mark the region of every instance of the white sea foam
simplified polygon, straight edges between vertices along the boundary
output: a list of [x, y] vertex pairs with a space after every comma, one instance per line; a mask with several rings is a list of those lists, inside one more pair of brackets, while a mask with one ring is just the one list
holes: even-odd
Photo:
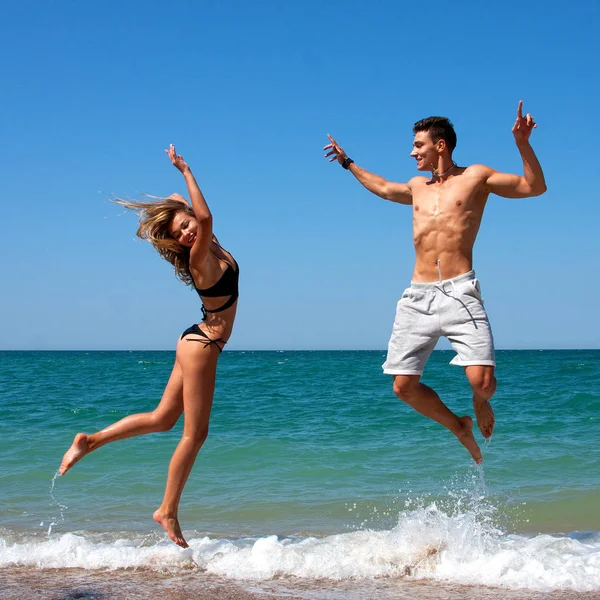
[[110, 542], [94, 541], [82, 535], [64, 534], [59, 537], [51, 538], [41, 541], [27, 541], [20, 543], [12, 543], [0, 536], [0, 568], [15, 566], [35, 567], [41, 569], [73, 568], [90, 569], [110, 569], [143, 568], [160, 571], [175, 571], [188, 568], [194, 565], [191, 551], [184, 551], [171, 543], [162, 542], [148, 546], [142, 546], [134, 538], [119, 538]]
[[561, 590], [600, 591], [600, 534], [593, 533], [559, 537], [544, 535], [529, 537], [505, 534], [494, 527], [490, 520], [474, 509], [452, 514], [431, 505], [402, 513], [396, 526], [386, 531], [363, 530], [320, 538], [291, 539], [272, 536], [231, 540], [189, 536], [190, 549], [182, 550], [170, 542], [136, 538], [133, 534], [106, 536], [65, 534], [44, 539], [15, 541], [9, 532], [0, 533], [0, 568], [11, 567], [107, 569], [142, 568], [159, 571], [178, 571], [199, 568], [229, 579], [261, 581], [277, 578], [297, 577], [306, 580], [365, 580], [382, 577], [414, 579], [542, 591]]

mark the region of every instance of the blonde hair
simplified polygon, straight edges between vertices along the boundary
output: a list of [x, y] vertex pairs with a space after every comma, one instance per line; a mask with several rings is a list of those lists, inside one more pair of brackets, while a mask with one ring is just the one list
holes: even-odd
[[119, 199], [113, 200], [118, 204], [137, 213], [139, 218], [139, 225], [136, 236], [151, 243], [159, 255], [174, 266], [176, 277], [188, 285], [194, 285], [189, 268], [189, 249], [180, 245], [171, 235], [170, 226], [174, 218], [178, 213], [183, 212], [194, 218], [194, 213], [191, 207], [185, 202], [171, 198], [159, 198], [155, 201], [130, 201]]

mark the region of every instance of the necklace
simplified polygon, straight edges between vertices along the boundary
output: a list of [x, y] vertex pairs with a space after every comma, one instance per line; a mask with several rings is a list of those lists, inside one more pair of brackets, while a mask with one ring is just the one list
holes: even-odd
[[452, 161], [452, 165], [442, 173], [437, 173], [434, 168], [432, 175], [434, 177], [441, 178], [446, 175], [449, 171], [458, 166], [454, 161]]

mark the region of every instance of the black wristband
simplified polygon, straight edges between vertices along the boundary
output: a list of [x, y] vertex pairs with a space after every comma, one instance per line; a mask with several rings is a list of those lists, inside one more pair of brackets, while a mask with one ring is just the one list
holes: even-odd
[[354, 163], [354, 162], [351, 158], [347, 157], [342, 161], [341, 165], [344, 169], [348, 170], [350, 165]]

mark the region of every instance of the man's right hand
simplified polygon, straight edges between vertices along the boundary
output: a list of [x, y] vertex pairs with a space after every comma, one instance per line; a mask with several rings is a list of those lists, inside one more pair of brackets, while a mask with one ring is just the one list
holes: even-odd
[[[379, 176], [355, 165], [351, 171], [358, 181], [369, 191], [382, 198], [395, 202], [408, 205], [412, 204], [412, 191], [410, 185], [390, 182]], [[327, 134], [330, 142], [322, 149], [325, 151], [330, 150], [324, 155], [330, 162], [336, 161], [343, 166], [344, 161], [348, 158], [345, 152], [331, 135]]]
[[324, 151], [331, 150], [325, 154], [325, 158], [329, 158], [329, 162], [332, 162], [336, 160], [340, 165], [347, 158], [347, 154], [345, 152], [338, 144], [333, 137], [329, 134], [327, 134], [328, 139], [330, 140], [330, 144], [327, 144], [323, 149]]

